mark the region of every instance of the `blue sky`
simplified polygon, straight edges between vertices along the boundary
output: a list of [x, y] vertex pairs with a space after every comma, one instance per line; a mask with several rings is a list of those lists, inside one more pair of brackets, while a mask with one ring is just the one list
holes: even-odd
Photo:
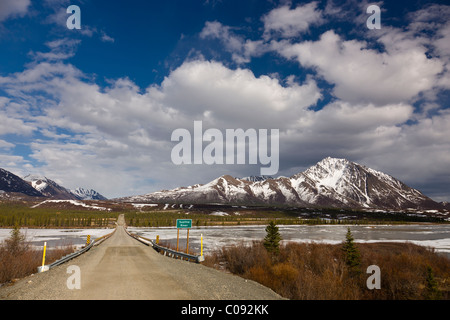
[[[194, 121], [202, 120], [205, 127], [222, 130], [239, 128], [280, 129], [279, 175], [289, 176], [303, 170], [328, 156], [346, 158], [390, 174], [439, 201], [450, 200], [450, 73], [450, 6], [444, 1], [255, 1], [204, 1], [0, 0], [0, 166], [19, 175], [33, 174], [44, 175], [69, 188], [83, 187], [93, 188], [108, 197], [124, 196], [207, 182], [221, 175], [245, 176], [259, 174], [260, 165], [174, 165], [170, 156], [172, 148], [171, 133], [178, 128], [192, 130]], [[81, 11], [81, 29], [69, 30], [66, 25], [68, 5], [78, 5]], [[374, 3], [381, 9], [381, 29], [368, 30], [366, 22], [370, 15], [365, 10]]]

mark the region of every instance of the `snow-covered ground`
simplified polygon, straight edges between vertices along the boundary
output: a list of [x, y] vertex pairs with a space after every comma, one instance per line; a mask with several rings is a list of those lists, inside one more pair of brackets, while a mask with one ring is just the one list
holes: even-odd
[[31, 208], [35, 208], [43, 204], [50, 203], [69, 203], [76, 206], [81, 206], [87, 208], [98, 210], [106, 210], [110, 211], [112, 209], [108, 208], [90, 205], [84, 203], [80, 201], [74, 200], [46, 200], [44, 201], [39, 203], [31, 207]]

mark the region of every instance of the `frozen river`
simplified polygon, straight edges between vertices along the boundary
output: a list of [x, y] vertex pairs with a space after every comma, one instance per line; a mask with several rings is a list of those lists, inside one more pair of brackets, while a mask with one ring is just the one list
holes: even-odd
[[[278, 226], [283, 241], [328, 243], [333, 244], [343, 243], [349, 226], [356, 242], [378, 242], [382, 241], [401, 242], [409, 242], [428, 247], [432, 247], [450, 257], [450, 225], [387, 225], [367, 226], [321, 225], [293, 225], [289, 226]], [[189, 238], [189, 247], [200, 252], [200, 239], [203, 234], [204, 253], [207, 253], [218, 248], [243, 242], [247, 243], [257, 240], [262, 240], [266, 234], [264, 226], [235, 226], [233, 227], [201, 227], [190, 229]], [[167, 240], [176, 244], [177, 228], [130, 228], [129, 230], [142, 236], [154, 240], [158, 234], [161, 240]], [[180, 229], [180, 242], [184, 247], [187, 234], [186, 230]]]
[[[47, 242], [47, 248], [53, 248], [59, 246], [70, 245], [77, 246], [81, 246], [85, 244], [87, 239], [87, 236], [90, 235], [91, 239], [95, 239], [110, 233], [115, 229], [34, 229], [24, 228], [20, 231], [33, 246], [43, 246], [44, 242]], [[2, 241], [10, 236], [11, 232], [11, 229], [0, 229], [0, 241]]]
[[[437, 252], [443, 253], [450, 257], [450, 225], [426, 224], [419, 225], [387, 225], [361, 226], [353, 225], [349, 226], [342, 225], [303, 225], [279, 226], [280, 233], [284, 241], [328, 243], [334, 244], [344, 242], [348, 226], [357, 242], [378, 242], [382, 241], [401, 242], [409, 242], [424, 246], [435, 248]], [[265, 226], [240, 226], [226, 227], [219, 226], [215, 227], [195, 227], [189, 230], [189, 246], [191, 250], [200, 252], [200, 237], [203, 236], [204, 253], [206, 254], [218, 248], [235, 244], [250, 242], [263, 239], [265, 235]], [[63, 244], [80, 245], [85, 244], [87, 235], [94, 239], [114, 231], [111, 229], [21, 229], [22, 233], [26, 235], [27, 239], [37, 246], [42, 246], [45, 240], [49, 248]], [[177, 229], [173, 227], [155, 228], [142, 228], [128, 227], [129, 231], [153, 240], [159, 235], [160, 239], [169, 241], [176, 244], [177, 234]], [[180, 247], [185, 247], [187, 233], [186, 229], [180, 229]], [[10, 229], [0, 229], [0, 241], [10, 236]]]

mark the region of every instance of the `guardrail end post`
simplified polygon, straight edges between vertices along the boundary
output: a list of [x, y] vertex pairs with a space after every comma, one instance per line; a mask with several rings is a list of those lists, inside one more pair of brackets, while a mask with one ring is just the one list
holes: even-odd
[[37, 268], [37, 272], [40, 273], [44, 272], [49, 270], [49, 266], [47, 265], [42, 265], [44, 266], [40, 266]]

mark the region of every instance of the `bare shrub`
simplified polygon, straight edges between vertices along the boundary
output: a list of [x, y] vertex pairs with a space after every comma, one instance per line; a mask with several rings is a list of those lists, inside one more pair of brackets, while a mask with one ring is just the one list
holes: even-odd
[[[250, 245], [239, 245], [223, 248], [206, 257], [205, 265], [222, 268], [230, 272], [258, 282], [272, 289], [288, 299], [333, 300], [386, 299], [393, 300], [437, 298], [448, 299], [450, 290], [450, 260], [426, 248], [409, 243], [385, 243], [357, 244], [361, 257], [361, 273], [355, 274], [348, 265], [341, 245], [334, 245], [311, 243], [288, 243], [282, 246], [276, 260], [271, 259], [261, 242], [254, 242]], [[366, 285], [366, 281], [369, 275], [364, 272], [370, 264], [380, 266], [381, 274], [381, 290], [369, 290]]]
[[[37, 267], [42, 264], [42, 251], [34, 249], [26, 239], [17, 226], [11, 231], [10, 237], [4, 240], [0, 245], [0, 284], [13, 281], [16, 279], [21, 278], [34, 273], [37, 271]], [[70, 244], [53, 249], [48, 250], [46, 256], [46, 263], [50, 263], [73, 251], [73, 248]]]

